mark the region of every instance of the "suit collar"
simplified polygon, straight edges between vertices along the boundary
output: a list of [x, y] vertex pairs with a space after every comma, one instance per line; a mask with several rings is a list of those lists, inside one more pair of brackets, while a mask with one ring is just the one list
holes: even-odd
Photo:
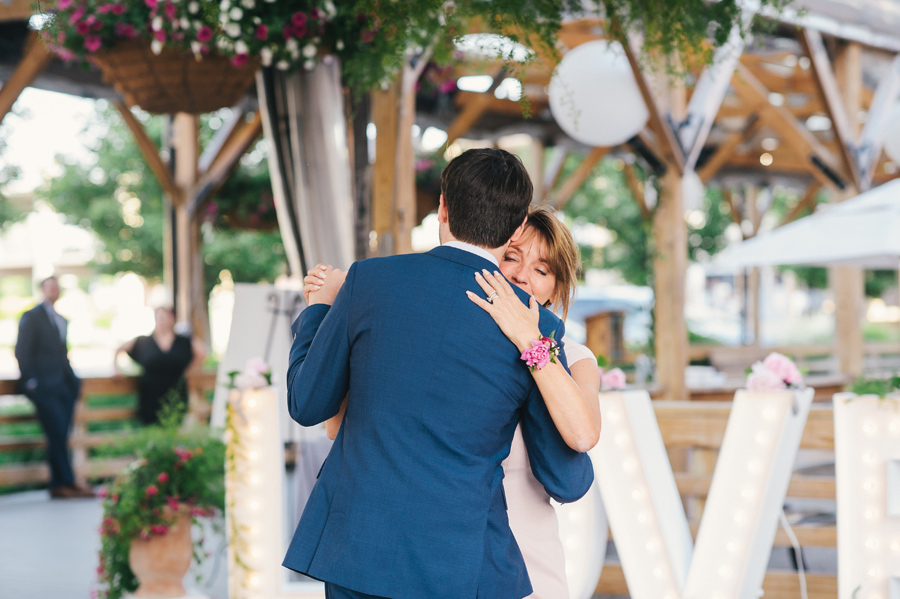
[[427, 254], [433, 256], [469, 267], [476, 271], [486, 269], [492, 272], [499, 269], [497, 265], [485, 258], [468, 251], [444, 245], [431, 249]]

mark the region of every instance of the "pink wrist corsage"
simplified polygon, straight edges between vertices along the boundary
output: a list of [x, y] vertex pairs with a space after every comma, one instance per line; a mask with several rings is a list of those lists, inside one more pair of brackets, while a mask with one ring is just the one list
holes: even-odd
[[556, 363], [559, 352], [559, 347], [553, 338], [554, 332], [549, 337], [545, 336], [540, 339], [536, 339], [532, 340], [532, 347], [522, 352], [521, 357], [525, 362], [531, 372], [542, 369], [550, 362]]

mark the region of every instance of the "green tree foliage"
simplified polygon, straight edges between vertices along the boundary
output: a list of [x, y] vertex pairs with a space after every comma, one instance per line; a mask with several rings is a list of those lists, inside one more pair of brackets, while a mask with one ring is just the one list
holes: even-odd
[[[618, 158], [607, 158], [597, 165], [582, 187], [572, 197], [563, 212], [577, 224], [592, 223], [610, 230], [611, 242], [599, 249], [584, 245], [580, 246], [584, 268], [612, 269], [618, 271], [627, 282], [637, 285], [649, 285], [652, 281], [652, 255], [649, 223], [644, 220], [639, 207], [628, 187], [623, 172], [624, 163]], [[582, 156], [568, 156], [561, 178], [562, 181], [573, 172], [583, 158]]]
[[[163, 273], [163, 228], [164, 222], [163, 191], [117, 111], [101, 102], [85, 133], [92, 160], [84, 162], [60, 160], [61, 173], [38, 193], [71, 222], [94, 232], [101, 244], [94, 264], [101, 272], [112, 273], [131, 271], [152, 280], [160, 280]], [[271, 218], [273, 214], [267, 164], [262, 150], [253, 150], [218, 193], [223, 209], [214, 203], [204, 213], [202, 253], [207, 266], [205, 276], [208, 292], [217, 281], [222, 269], [230, 270], [234, 282], [271, 281], [286, 269], [284, 252], [278, 231], [259, 233], [237, 229], [227, 214]], [[160, 147], [165, 124], [164, 118], [140, 114], [140, 118], [151, 139]], [[203, 117], [201, 124], [201, 143], [208, 141], [213, 132], [212, 127], [221, 126], [222, 120], [218, 115]]]
[[17, 166], [8, 163], [5, 156], [6, 150], [5, 134], [3, 127], [0, 127], [0, 231], [10, 225], [23, 219], [27, 214], [23, 207], [18, 205], [5, 196], [3, 192], [3, 187], [8, 183], [18, 178], [20, 174], [20, 170]]
[[[581, 245], [582, 261], [585, 267], [617, 270], [626, 282], [637, 285], [652, 285], [654, 247], [650, 222], [644, 219], [638, 204], [629, 188], [623, 171], [624, 163], [620, 158], [607, 158], [598, 165], [582, 187], [572, 197], [564, 211], [575, 224], [592, 223], [610, 230], [611, 242], [600, 249]], [[730, 211], [719, 189], [709, 188], [699, 206], [688, 215], [688, 248], [689, 258], [696, 261], [705, 260], [725, 247], [724, 233], [730, 222]], [[575, 170], [582, 157], [570, 155], [565, 165], [561, 179], [563, 180]], [[638, 163], [633, 168], [637, 177], [643, 181], [646, 187], [652, 187], [655, 183]]]

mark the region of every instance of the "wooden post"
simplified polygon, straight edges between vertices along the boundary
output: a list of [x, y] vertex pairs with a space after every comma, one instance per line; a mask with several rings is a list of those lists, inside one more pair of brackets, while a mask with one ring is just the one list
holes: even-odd
[[[760, 324], [759, 319], [759, 291], [760, 271], [758, 267], [751, 267], [745, 271], [747, 283], [746, 296], [746, 307], [745, 340], [750, 341], [749, 345], [759, 345]], [[757, 201], [758, 200], [757, 189], [752, 185], [748, 185], [744, 191], [745, 196], [744, 203], [744, 215], [754, 226], [752, 237], [757, 234], [756, 225], [759, 221]]]
[[400, 84], [398, 80], [389, 89], [372, 92], [372, 116], [376, 129], [376, 149], [372, 185], [373, 189], [372, 204], [372, 229], [377, 237], [377, 247], [374, 255], [385, 256], [394, 254], [393, 228], [392, 223], [393, 199], [396, 175], [398, 119], [397, 107], [400, 94]]
[[655, 348], [658, 382], [665, 389], [664, 398], [672, 400], [687, 400], [688, 395], [683, 371], [687, 365], [687, 332], [684, 318], [685, 284], [687, 257], [687, 229], [684, 216], [682, 185], [682, 175], [675, 169], [669, 169], [661, 179], [659, 201], [654, 217], [653, 227], [656, 244], [656, 253], [654, 259], [655, 329]]
[[862, 374], [864, 366], [862, 330], [861, 323], [864, 307], [864, 280], [862, 268], [836, 267], [829, 269], [829, 284], [834, 291], [836, 308], [835, 321], [835, 345], [841, 371], [851, 376], [856, 377]]
[[180, 113], [174, 116], [172, 146], [174, 153], [174, 181], [179, 193], [173, 200], [175, 211], [175, 222], [177, 294], [175, 298], [176, 313], [178, 320], [189, 323], [198, 338], [208, 341], [208, 321], [203, 283], [202, 260], [200, 256], [199, 222], [194, 218], [190, 210], [193, 197], [192, 192], [199, 178], [198, 163], [200, 155], [199, 140], [199, 121], [195, 115]]
[[400, 75], [400, 89], [398, 123], [398, 132], [396, 138], [396, 164], [393, 228], [395, 248], [394, 253], [401, 254], [412, 253], [412, 229], [418, 224], [416, 220], [417, 210], [415, 182], [415, 161], [412, 142], [412, 128], [415, 123], [415, 87], [418, 76], [417, 70], [407, 64]]

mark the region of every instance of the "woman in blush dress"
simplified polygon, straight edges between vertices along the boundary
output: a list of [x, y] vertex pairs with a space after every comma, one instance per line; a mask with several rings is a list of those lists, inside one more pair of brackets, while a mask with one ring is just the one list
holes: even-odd
[[[578, 251], [570, 233], [549, 208], [539, 206], [530, 212], [525, 234], [510, 246], [500, 265], [501, 278], [486, 273], [478, 279], [487, 297], [496, 294], [491, 303], [470, 294], [470, 298], [490, 314], [510, 340], [522, 351], [531, 347], [531, 340], [540, 337], [537, 326], [539, 315], [537, 303], [552, 309], [564, 319], [575, 291]], [[509, 522], [525, 561], [533, 589], [532, 599], [564, 599], [569, 597], [563, 548], [560, 538], [556, 512], [545, 490], [532, 474], [520, 426], [516, 431], [508, 458], [503, 462]], [[577, 451], [586, 452], [595, 445], [600, 431], [599, 391], [600, 376], [595, 357], [588, 348], [564, 337], [564, 350], [571, 373], [571, 378], [560, 364], [551, 363], [533, 374], [553, 420], [566, 443]], [[530, 307], [526, 307], [513, 292], [506, 279], [533, 296]]]

